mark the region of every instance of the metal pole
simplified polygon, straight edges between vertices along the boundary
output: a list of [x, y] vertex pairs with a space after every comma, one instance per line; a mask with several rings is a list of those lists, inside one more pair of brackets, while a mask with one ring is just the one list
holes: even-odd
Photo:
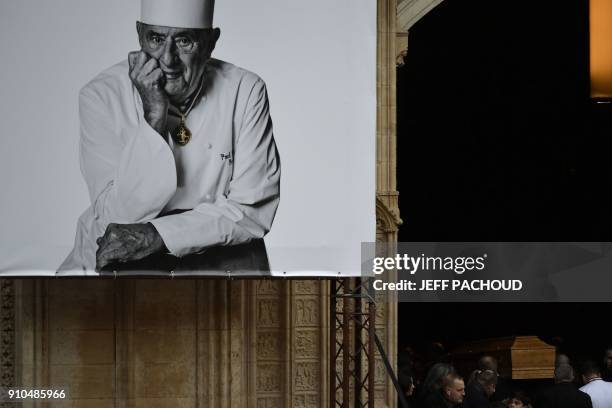
[[350, 325], [350, 298], [345, 296], [350, 292], [350, 285], [349, 280], [345, 278], [344, 281], [343, 314], [343, 325], [342, 330], [343, 334], [342, 338], [343, 370], [342, 385], [343, 393], [342, 391], [343, 398], [341, 408], [348, 408], [350, 401]]
[[388, 374], [389, 375], [398, 395], [400, 401], [401, 407], [409, 407], [405, 396], [399, 384], [398, 380], [393, 371], [393, 369], [387, 357], [386, 353], [380, 340], [374, 332], [374, 337], [377, 347], [382, 359]]
[[363, 327], [361, 296], [361, 278], [354, 278], [354, 287], [351, 292], [354, 303], [354, 309], [352, 314], [354, 323], [354, 354], [353, 358], [354, 366], [354, 404], [355, 408], [361, 408], [362, 394], [362, 363], [361, 359], [362, 355]]
[[337, 288], [337, 282], [334, 278], [331, 282], [330, 295], [331, 295], [330, 304], [330, 336], [329, 341], [330, 351], [330, 374], [329, 399], [330, 401], [329, 408], [336, 408], [336, 385], [337, 377], [336, 356], [337, 318], [336, 307], [337, 309], [337, 298], [336, 294]]
[[[376, 304], [370, 296], [368, 303], [368, 374], [368, 408], [374, 408], [375, 404], [375, 340], [374, 338], [376, 334], [375, 330], [376, 328]], [[370, 286], [367, 291], [371, 293]], [[371, 284], [370, 280], [367, 285]]]

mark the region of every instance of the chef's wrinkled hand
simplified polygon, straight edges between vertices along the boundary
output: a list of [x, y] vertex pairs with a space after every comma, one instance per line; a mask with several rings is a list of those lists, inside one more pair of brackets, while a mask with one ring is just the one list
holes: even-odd
[[168, 96], [164, 90], [165, 76], [157, 60], [151, 57], [143, 51], [134, 51], [129, 53], [128, 57], [130, 78], [139, 93], [143, 104], [144, 116], [153, 129], [162, 135], [165, 133], [169, 104], [169, 100]]
[[108, 225], [103, 236], [97, 239], [98, 249], [96, 253], [96, 270], [99, 271], [111, 263], [120, 263], [138, 260], [163, 250], [165, 245], [161, 237], [153, 225], [149, 223], [143, 224], [118, 224], [112, 223]]

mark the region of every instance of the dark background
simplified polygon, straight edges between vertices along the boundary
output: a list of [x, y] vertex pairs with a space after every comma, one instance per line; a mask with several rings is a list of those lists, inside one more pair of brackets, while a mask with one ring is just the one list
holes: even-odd
[[[405, 66], [398, 69], [398, 186], [402, 224], [399, 235], [400, 241], [612, 241], [612, 164], [612, 115], [610, 105], [595, 104], [590, 98], [588, 56], [588, 0], [519, 2], [503, 0], [446, 0], [410, 29], [408, 54]], [[550, 343], [556, 336], [562, 340], [560, 349], [577, 358], [596, 358], [600, 363], [604, 345], [612, 342], [609, 323], [612, 309], [608, 304], [581, 305], [575, 304], [403, 304], [399, 308], [399, 346], [420, 344], [422, 348], [431, 341], [440, 341], [449, 346], [465, 340], [524, 334], [537, 335]]]
[[612, 214], [609, 195], [612, 180], [609, 162], [612, 130], [606, 109], [597, 109], [590, 100], [588, 61], [588, 3], [583, 0], [563, 2], [541, 1], [523, 3], [504, 0], [446, 0], [415, 25], [409, 32], [409, 48], [406, 65], [398, 70], [398, 186], [403, 224], [400, 231], [400, 241], [486, 241], [601, 241], [612, 238]]

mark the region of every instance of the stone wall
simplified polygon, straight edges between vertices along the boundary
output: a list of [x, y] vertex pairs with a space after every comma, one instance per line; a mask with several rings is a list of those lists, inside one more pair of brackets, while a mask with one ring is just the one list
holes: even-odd
[[15, 310], [22, 325], [16, 330], [15, 367], [15, 385], [31, 387], [66, 387], [71, 401], [50, 404], [38, 403], [23, 406], [92, 407], [319, 407], [326, 405], [328, 365], [327, 347], [329, 298], [327, 281], [317, 280], [300, 281], [262, 280], [227, 281], [223, 280], [58, 280], [22, 280], [15, 283]]

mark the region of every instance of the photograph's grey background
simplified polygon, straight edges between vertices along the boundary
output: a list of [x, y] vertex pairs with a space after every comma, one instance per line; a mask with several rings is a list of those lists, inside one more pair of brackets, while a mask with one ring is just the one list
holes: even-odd
[[[274, 271], [308, 275], [342, 273], [356, 275], [360, 274], [360, 241], [373, 241], [375, 234], [376, 17], [376, 3], [366, 0], [312, 0], [307, 2], [269, 0], [264, 3], [250, 0], [217, 0], [213, 25], [222, 29], [221, 38], [213, 55], [259, 74], [267, 84], [276, 139], [282, 162], [281, 203], [272, 229], [266, 240], [271, 266]], [[0, 272], [20, 268], [25, 273], [52, 273], [72, 248], [77, 218], [89, 206], [87, 190], [78, 165], [78, 90], [100, 72], [126, 58], [129, 51], [139, 49], [135, 27], [140, 5], [138, 0], [85, 1], [81, 0], [0, 0], [0, 54], [2, 58], [0, 109], [4, 130], [0, 152], [0, 181], [2, 188], [0, 220]]]

